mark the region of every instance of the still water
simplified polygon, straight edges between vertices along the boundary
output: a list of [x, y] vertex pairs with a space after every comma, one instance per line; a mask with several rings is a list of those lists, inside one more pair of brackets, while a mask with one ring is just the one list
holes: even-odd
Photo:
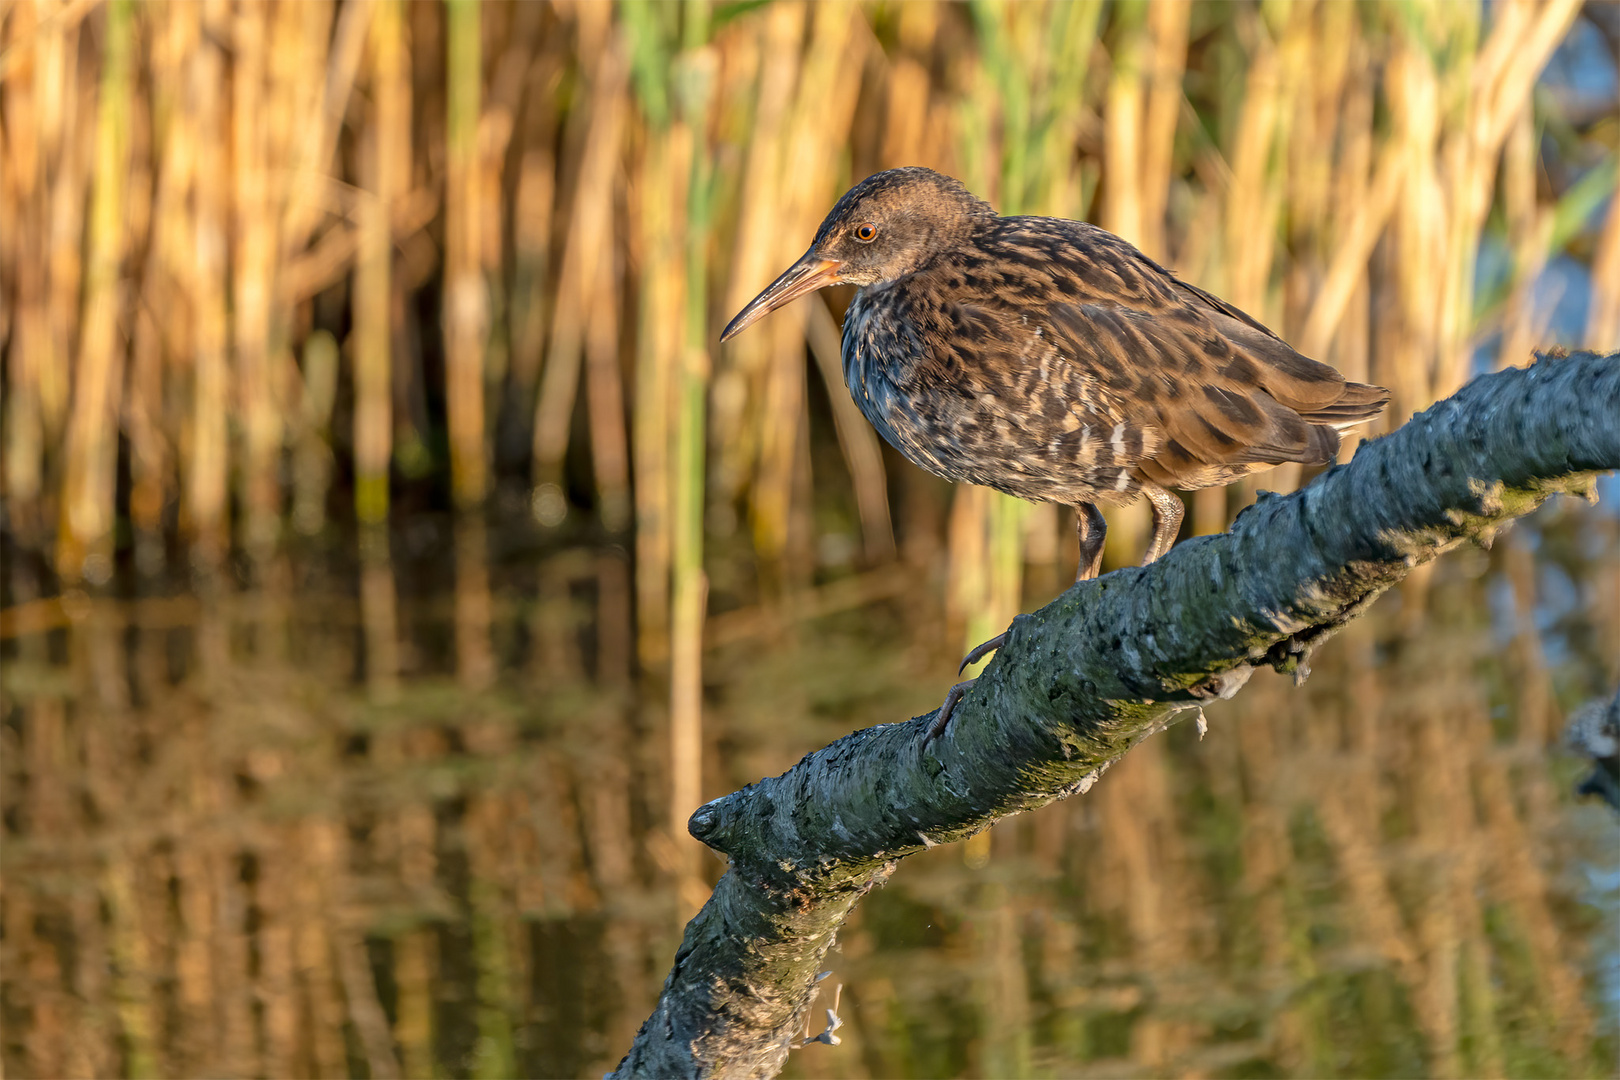
[[[680, 934], [681, 845], [667, 831], [664, 677], [633, 633], [630, 565], [615, 547], [550, 550], [521, 530], [418, 520], [406, 533], [288, 556], [251, 574], [58, 598], [18, 559], [6, 578], [3, 691], [3, 1067], [6, 1076], [598, 1076], [615, 1064], [653, 1004]], [[839, 985], [842, 1045], [796, 1051], [787, 1068], [795, 1076], [1599, 1076], [1615, 1074], [1620, 983], [1620, 826], [1607, 810], [1569, 795], [1580, 765], [1556, 747], [1566, 713], [1620, 679], [1620, 530], [1615, 517], [1561, 503], [1485, 551], [1457, 551], [1325, 647], [1306, 686], [1261, 673], [1236, 701], [1211, 707], [1206, 737], [1186, 723], [1140, 746], [1087, 795], [1002, 824], [982, 839], [916, 856], [860, 907], [829, 960], [828, 998]], [[932, 709], [951, 674], [934, 584], [889, 572], [828, 582], [792, 601], [717, 613], [706, 660], [705, 797], [777, 771], [849, 730]]]

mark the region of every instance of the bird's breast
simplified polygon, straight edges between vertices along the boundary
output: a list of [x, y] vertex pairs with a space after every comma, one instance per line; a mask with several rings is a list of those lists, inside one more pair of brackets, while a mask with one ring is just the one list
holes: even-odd
[[1027, 499], [1071, 502], [1094, 498], [1126, 497], [1128, 472], [1145, 451], [1144, 434], [1112, 413], [1085, 375], [1036, 332], [1028, 334], [1028, 347], [982, 357], [956, 331], [949, 311], [909, 302], [903, 295], [862, 290], [846, 314], [841, 352], [846, 384], [860, 411], [886, 440], [913, 463], [946, 479], [986, 485]]
[[918, 465], [939, 475], [950, 475], [938, 453], [932, 404], [916, 375], [927, 354], [918, 326], [911, 319], [907, 306], [897, 298], [885, 296], [875, 301], [867, 289], [857, 295], [845, 317], [842, 341], [842, 355], [845, 383], [861, 412], [889, 443]]

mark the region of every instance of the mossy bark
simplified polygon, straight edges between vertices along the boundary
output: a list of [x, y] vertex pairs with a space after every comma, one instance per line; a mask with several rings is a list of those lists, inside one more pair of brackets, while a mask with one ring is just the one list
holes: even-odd
[[804, 1026], [821, 963], [848, 911], [908, 854], [973, 835], [1000, 819], [1088, 789], [1114, 760], [1206, 699], [1232, 696], [1260, 664], [1306, 676], [1312, 650], [1414, 568], [1465, 541], [1488, 543], [1495, 531], [1557, 492], [1589, 494], [1597, 473], [1620, 468], [1620, 354], [1577, 353], [1482, 377], [1287, 497], [1264, 495], [1222, 535], [1189, 539], [1151, 567], [1124, 569], [1076, 585], [1040, 612], [1015, 619], [1007, 643], [958, 707], [946, 735], [925, 747], [928, 716], [859, 731], [807, 756], [790, 770], [702, 806], [690, 819], [690, 832], [732, 861], [710, 900], [690, 923], [655, 1011], [614, 1076], [762, 1077], [775, 1076]]

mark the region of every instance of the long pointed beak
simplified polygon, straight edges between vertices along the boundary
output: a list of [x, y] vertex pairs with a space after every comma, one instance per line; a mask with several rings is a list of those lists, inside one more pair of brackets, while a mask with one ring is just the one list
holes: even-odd
[[801, 296], [839, 281], [840, 262], [819, 257], [812, 251], [808, 252], [738, 313], [722, 332], [720, 341], [725, 342], [767, 314]]

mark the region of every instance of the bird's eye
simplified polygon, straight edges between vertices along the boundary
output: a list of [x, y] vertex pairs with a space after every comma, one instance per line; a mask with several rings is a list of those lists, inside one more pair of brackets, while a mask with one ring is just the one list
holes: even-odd
[[874, 224], [869, 222], [859, 225], [854, 231], [854, 237], [859, 241], [865, 243], [874, 240], [878, 232], [878, 227]]

